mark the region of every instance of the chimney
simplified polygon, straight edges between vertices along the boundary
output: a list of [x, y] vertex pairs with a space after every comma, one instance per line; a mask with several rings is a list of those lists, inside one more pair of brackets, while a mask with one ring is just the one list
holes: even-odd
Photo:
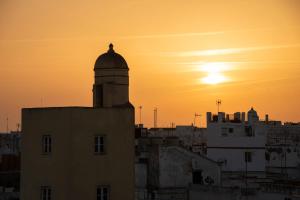
[[212, 118], [212, 113], [211, 112], [207, 112], [206, 116], [207, 118], [207, 124], [209, 124], [211, 122]]
[[267, 113], [265, 116], [265, 123], [268, 123], [269, 121], [269, 115]]

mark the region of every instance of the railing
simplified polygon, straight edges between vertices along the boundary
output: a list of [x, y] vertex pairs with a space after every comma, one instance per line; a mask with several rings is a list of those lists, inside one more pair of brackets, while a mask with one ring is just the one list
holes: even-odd
[[268, 192], [284, 193], [287, 194], [296, 194], [300, 195], [300, 186], [296, 186], [292, 184], [279, 184], [269, 183], [260, 184], [263, 191]]

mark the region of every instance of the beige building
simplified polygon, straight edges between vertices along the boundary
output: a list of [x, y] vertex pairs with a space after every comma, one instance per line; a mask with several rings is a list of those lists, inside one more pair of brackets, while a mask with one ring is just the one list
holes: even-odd
[[123, 57], [115, 53], [111, 44], [107, 53], [102, 54], [96, 61], [94, 69], [95, 73], [95, 82], [93, 88], [93, 107], [60, 107], [38, 108], [22, 108], [22, 124], [23, 128], [21, 168], [21, 200], [121, 200], [134, 200], [134, 108], [129, 101], [129, 88], [128, 66]]

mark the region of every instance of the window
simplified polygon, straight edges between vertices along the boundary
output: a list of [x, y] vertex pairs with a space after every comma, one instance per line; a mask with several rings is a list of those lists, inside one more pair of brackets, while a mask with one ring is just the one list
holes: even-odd
[[96, 101], [96, 106], [99, 107], [103, 106], [103, 85], [96, 85], [95, 88], [96, 95], [94, 96], [96, 96], [95, 103]]
[[109, 200], [109, 187], [107, 186], [98, 186], [97, 189], [97, 196], [96, 200]]
[[42, 149], [43, 153], [47, 154], [51, 153], [52, 149], [51, 144], [52, 146], [52, 140], [50, 135], [44, 135], [42, 139], [42, 147], [43, 145]]
[[193, 184], [203, 184], [203, 180], [202, 171], [200, 170], [196, 170], [198, 171], [193, 171]]
[[252, 152], [245, 152], [245, 162], [252, 162]]
[[228, 129], [226, 128], [222, 128], [221, 131], [222, 136], [228, 136]]
[[95, 145], [94, 149], [95, 153], [103, 154], [106, 153], [106, 144], [105, 146], [106, 141], [106, 137], [104, 136], [95, 136], [94, 141]]
[[51, 187], [49, 186], [42, 186], [41, 189], [41, 200], [51, 200], [52, 195], [51, 192]]
[[245, 126], [246, 137], [247, 136], [249, 137], [254, 136], [252, 129], [250, 126]]

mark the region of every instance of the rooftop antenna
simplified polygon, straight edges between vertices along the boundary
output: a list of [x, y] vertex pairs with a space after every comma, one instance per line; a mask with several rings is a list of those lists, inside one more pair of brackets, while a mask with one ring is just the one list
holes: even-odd
[[20, 128], [20, 123], [17, 123], [17, 132], [19, 132]]
[[157, 110], [159, 109], [155, 108], [154, 109], [154, 128], [157, 128]]
[[221, 103], [222, 103], [221, 99], [218, 99], [216, 102], [217, 106], [217, 110], [219, 114]]
[[6, 131], [8, 134], [9, 130], [8, 121], [8, 116], [6, 119]]
[[142, 123], [142, 106], [139, 106], [139, 116], [140, 126]]
[[171, 128], [175, 128], [175, 123], [173, 122], [171, 122]]
[[196, 128], [196, 118], [199, 117], [200, 121], [199, 127], [201, 127], [201, 116], [203, 115], [195, 113], [194, 118], [194, 125]]

